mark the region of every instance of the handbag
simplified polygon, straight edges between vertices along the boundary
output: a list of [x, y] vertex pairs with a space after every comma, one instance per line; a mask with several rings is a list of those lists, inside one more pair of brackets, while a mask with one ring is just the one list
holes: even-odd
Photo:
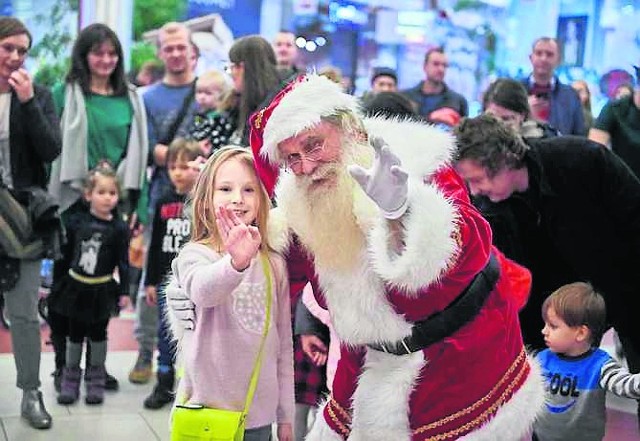
[[196, 404], [177, 404], [174, 410], [171, 423], [171, 441], [243, 441], [245, 428], [246, 418], [254, 396], [261, 367], [265, 343], [270, 323], [272, 296], [272, 286], [270, 265], [266, 253], [261, 253], [261, 259], [263, 270], [267, 283], [266, 289], [267, 297], [266, 318], [259, 349], [257, 354], [245, 400], [244, 410], [236, 411], [209, 408]]
[[[18, 194], [6, 186], [0, 178], [0, 255], [20, 260], [25, 259], [38, 259], [44, 255], [45, 248], [42, 240], [34, 235], [34, 228], [32, 216], [27, 207], [28, 201], [21, 202]], [[27, 196], [27, 193], [23, 193], [22, 196]]]

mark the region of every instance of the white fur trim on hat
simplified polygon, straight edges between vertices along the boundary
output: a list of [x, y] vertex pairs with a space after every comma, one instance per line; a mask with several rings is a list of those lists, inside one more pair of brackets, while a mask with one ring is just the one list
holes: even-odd
[[310, 74], [283, 97], [268, 119], [264, 131], [261, 154], [273, 163], [278, 162], [277, 146], [280, 142], [296, 135], [304, 130], [312, 127], [321, 122], [321, 118], [334, 114], [339, 110], [347, 110], [355, 113], [359, 112], [359, 106], [357, 98], [342, 91], [340, 86], [322, 75]]

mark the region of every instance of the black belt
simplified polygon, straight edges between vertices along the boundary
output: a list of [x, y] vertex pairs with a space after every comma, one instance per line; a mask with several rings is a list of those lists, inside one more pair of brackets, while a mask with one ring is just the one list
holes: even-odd
[[422, 350], [435, 343], [453, 334], [476, 317], [483, 306], [485, 301], [495, 286], [500, 274], [499, 264], [493, 252], [488, 262], [459, 296], [448, 306], [443, 310], [432, 315], [426, 319], [414, 322], [411, 335], [392, 343], [379, 343], [366, 345], [375, 350], [397, 355], [405, 355]]

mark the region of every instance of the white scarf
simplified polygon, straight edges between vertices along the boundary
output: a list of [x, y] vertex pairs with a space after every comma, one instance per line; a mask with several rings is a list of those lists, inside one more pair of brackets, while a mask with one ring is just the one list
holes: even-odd
[[[84, 95], [78, 83], [66, 84], [64, 109], [60, 124], [62, 135], [62, 152], [52, 164], [49, 191], [60, 203], [60, 210], [64, 211], [82, 195], [83, 182], [88, 172], [87, 131], [87, 119]], [[133, 117], [129, 134], [126, 155], [117, 167], [118, 178], [122, 188], [137, 190], [142, 188], [146, 171], [148, 146], [146, 115], [142, 99], [132, 86], [128, 89], [128, 96], [133, 108]]]

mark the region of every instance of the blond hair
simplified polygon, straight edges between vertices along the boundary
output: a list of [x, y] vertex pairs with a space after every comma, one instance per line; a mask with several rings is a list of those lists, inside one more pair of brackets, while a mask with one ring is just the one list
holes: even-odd
[[222, 164], [229, 160], [236, 159], [251, 170], [259, 186], [258, 193], [259, 205], [255, 223], [262, 237], [261, 250], [266, 250], [270, 248], [267, 236], [267, 223], [270, 206], [270, 199], [256, 172], [253, 157], [249, 150], [239, 147], [223, 147], [207, 160], [199, 176], [192, 192], [191, 204], [192, 234], [191, 241], [212, 246], [218, 252], [224, 252], [222, 239], [216, 223], [214, 202], [215, 186], [215, 179]]
[[116, 172], [109, 162], [105, 160], [102, 160], [91, 170], [87, 174], [83, 182], [83, 190], [85, 195], [90, 193], [93, 191], [97, 184], [98, 177], [100, 177], [112, 180], [115, 184], [120, 197], [121, 189], [120, 184]]
[[189, 42], [191, 42], [191, 30], [185, 24], [177, 22], [168, 22], [163, 25], [159, 30], [157, 34], [157, 38], [156, 43], [158, 48], [161, 48], [162, 44], [162, 40], [165, 36], [170, 35], [174, 35], [183, 32], [185, 33]]
[[225, 93], [230, 89], [230, 85], [226, 79], [225, 75], [219, 70], [212, 69], [205, 72], [200, 75], [197, 80], [197, 85], [203, 83], [208, 83], [212, 85], [223, 93]]

